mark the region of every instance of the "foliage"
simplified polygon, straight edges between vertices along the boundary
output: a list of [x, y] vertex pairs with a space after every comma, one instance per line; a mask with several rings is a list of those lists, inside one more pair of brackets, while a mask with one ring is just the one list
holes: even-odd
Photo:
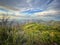
[[17, 26], [15, 27], [16, 26], [7, 27], [9, 26], [5, 26], [1, 27], [0, 25], [0, 45], [60, 45], [60, 27], [59, 29], [60, 25], [60, 24], [55, 23], [54, 25], [50, 25], [39, 23], [27, 23], [29, 24], [20, 25], [22, 26], [18, 28], [20, 28], [18, 31]]

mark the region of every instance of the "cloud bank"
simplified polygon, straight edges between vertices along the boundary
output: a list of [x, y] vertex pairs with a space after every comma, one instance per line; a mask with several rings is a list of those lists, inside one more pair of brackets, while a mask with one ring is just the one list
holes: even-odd
[[31, 18], [35, 17], [33, 18], [37, 17], [40, 18], [38, 17], [42, 17], [42, 16], [47, 18], [48, 17], [52, 17], [53, 20], [53, 18], [58, 19], [56, 18], [60, 19], [60, 0], [37, 0], [39, 1], [35, 0], [0, 0], [0, 12], [4, 11], [2, 12], [8, 12], [13, 14], [19, 17], [24, 17], [29, 18], [27, 17]]

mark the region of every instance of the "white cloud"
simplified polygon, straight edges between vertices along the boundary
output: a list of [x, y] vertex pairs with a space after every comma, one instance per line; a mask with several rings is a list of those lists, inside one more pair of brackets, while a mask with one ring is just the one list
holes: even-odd
[[36, 16], [40, 16], [51, 15], [56, 15], [60, 14], [60, 11], [56, 10], [49, 10], [41, 12], [40, 12], [33, 14]]

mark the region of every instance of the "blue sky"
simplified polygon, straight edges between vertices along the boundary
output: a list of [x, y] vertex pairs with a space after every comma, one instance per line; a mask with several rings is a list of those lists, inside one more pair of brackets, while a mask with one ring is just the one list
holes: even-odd
[[[40, 17], [42, 16], [45, 17], [43, 16], [48, 17], [49, 16], [53, 18], [58, 19], [60, 19], [60, 0], [0, 0], [0, 12], [8, 12], [12, 14], [13, 12], [15, 15], [19, 15], [27, 17], [29, 16], [30, 17]], [[52, 16], [50, 16], [50, 15], [51, 15]], [[59, 18], [57, 18], [57, 17], [58, 17]]]

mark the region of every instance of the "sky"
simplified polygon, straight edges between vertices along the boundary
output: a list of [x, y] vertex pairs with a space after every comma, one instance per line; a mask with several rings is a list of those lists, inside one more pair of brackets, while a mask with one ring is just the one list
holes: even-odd
[[15, 16], [19, 18], [21, 17], [26, 18], [40, 18], [44, 17], [45, 20], [45, 18], [48, 19], [60, 20], [60, 0], [0, 0], [0, 13], [8, 13], [12, 16]]

